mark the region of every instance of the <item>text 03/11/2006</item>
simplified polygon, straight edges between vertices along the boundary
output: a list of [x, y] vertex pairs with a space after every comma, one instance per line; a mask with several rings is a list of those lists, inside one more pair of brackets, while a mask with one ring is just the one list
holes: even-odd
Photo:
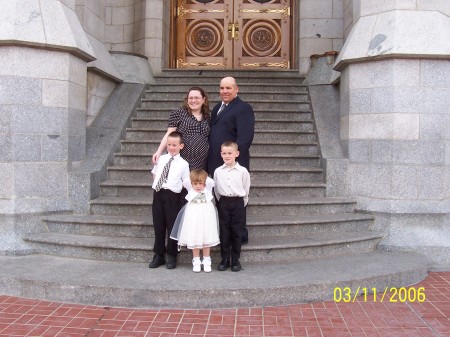
[[[385, 287], [383, 291], [381, 292], [376, 288], [359, 287], [355, 290], [349, 287], [339, 288], [341, 287], [335, 287], [333, 294], [333, 300], [338, 303], [341, 302], [354, 302], [357, 300], [365, 302], [369, 301], [378, 302], [382, 302], [386, 301], [391, 302], [424, 302], [426, 299], [424, 287], [417, 288], [411, 287], [407, 288], [403, 287], [399, 288], [391, 287]], [[357, 297], [361, 295], [361, 299]]]

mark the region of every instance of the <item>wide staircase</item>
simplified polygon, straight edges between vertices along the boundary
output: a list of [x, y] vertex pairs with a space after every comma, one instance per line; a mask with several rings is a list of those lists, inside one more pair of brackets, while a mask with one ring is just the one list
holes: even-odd
[[[180, 106], [183, 98], [190, 86], [202, 86], [208, 93], [212, 107], [219, 99], [218, 92], [220, 78], [225, 75], [218, 71], [164, 71], [149, 88], [123, 140], [121, 151], [115, 154], [114, 164], [108, 168], [108, 180], [101, 182], [101, 196], [91, 201], [89, 214], [58, 215], [44, 218], [46, 232], [30, 235], [26, 239], [34, 248], [38, 254], [65, 259], [63, 264], [88, 268], [79, 272], [97, 271], [104, 282], [101, 286], [90, 276], [86, 285], [74, 275], [72, 287], [89, 290], [90, 297], [83, 297], [78, 289], [76, 301], [113, 305], [161, 307], [222, 307], [244, 305], [273, 305], [332, 298], [334, 287], [356, 286], [379, 287], [404, 285], [421, 280], [427, 272], [422, 258], [412, 254], [379, 252], [376, 247], [383, 234], [372, 230], [374, 215], [357, 212], [355, 201], [347, 198], [327, 198], [323, 170], [320, 166], [320, 150], [308, 90], [296, 72], [234, 72], [240, 91], [239, 95], [253, 106], [256, 116], [255, 137], [251, 149], [251, 192], [247, 211], [248, 217], [249, 243], [242, 247], [241, 262], [244, 268], [240, 273], [218, 272], [195, 274], [191, 271], [191, 252], [185, 249], [180, 252], [178, 268], [172, 272], [163, 267], [153, 270], [147, 269], [147, 263], [152, 256], [153, 234], [151, 210], [152, 200], [151, 158], [167, 128], [169, 112]], [[201, 295], [201, 287], [192, 283], [201, 283], [216, 300]], [[219, 250], [215, 248], [212, 253], [214, 266], [220, 261]], [[119, 301], [121, 291], [129, 296]]]

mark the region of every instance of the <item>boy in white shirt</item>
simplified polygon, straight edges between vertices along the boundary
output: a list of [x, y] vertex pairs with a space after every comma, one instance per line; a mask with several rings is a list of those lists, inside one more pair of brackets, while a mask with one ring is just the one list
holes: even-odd
[[215, 189], [215, 194], [218, 201], [217, 206], [219, 218], [220, 236], [221, 256], [222, 260], [217, 268], [220, 271], [225, 271], [231, 266], [232, 271], [237, 272], [242, 269], [239, 261], [241, 249], [241, 238], [246, 219], [246, 213], [245, 206], [247, 206], [250, 187], [250, 175], [247, 169], [235, 161], [239, 154], [237, 143], [229, 141], [222, 144], [221, 149], [221, 154], [224, 164], [216, 169], [214, 173]]
[[[152, 171], [154, 178], [152, 187], [154, 190], [152, 209], [155, 237], [154, 246], [153, 250], [155, 254], [148, 268], [156, 268], [166, 263], [166, 269], [172, 269], [176, 268], [177, 256], [178, 252], [177, 245], [177, 241], [170, 238], [171, 231], [178, 213], [181, 208], [181, 202], [180, 193], [183, 187], [183, 181], [189, 177], [189, 163], [180, 157], [180, 152], [184, 145], [182, 136], [179, 132], [175, 131], [169, 134], [167, 138], [167, 154], [161, 156]], [[168, 256], [166, 261], [164, 257], [166, 251]]]

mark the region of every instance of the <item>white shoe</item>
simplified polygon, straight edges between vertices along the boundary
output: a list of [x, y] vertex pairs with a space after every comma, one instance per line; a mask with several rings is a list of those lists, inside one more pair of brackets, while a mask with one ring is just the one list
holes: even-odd
[[200, 259], [201, 258], [197, 257], [192, 260], [193, 268], [193, 272], [200, 272], [201, 270], [201, 264], [202, 264]]
[[202, 262], [203, 266], [203, 268], [204, 272], [208, 272], [208, 273], [212, 271], [211, 266], [211, 259], [208, 255], [208, 257], [204, 257]]

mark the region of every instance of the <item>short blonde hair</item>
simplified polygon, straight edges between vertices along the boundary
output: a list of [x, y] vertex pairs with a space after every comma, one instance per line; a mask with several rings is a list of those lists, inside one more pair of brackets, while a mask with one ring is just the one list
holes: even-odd
[[221, 150], [224, 147], [231, 147], [235, 149], [237, 152], [238, 150], [238, 144], [236, 142], [232, 141], [228, 141], [224, 142], [221, 146]]
[[190, 177], [191, 183], [198, 183], [196, 182], [206, 183], [206, 182], [208, 175], [206, 171], [201, 169], [195, 169], [190, 172]]

